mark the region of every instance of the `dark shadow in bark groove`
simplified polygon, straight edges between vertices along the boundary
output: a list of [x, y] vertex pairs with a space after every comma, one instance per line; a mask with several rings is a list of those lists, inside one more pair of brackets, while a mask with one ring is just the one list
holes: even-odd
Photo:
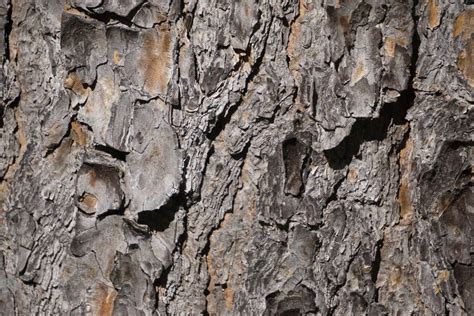
[[[5, 110], [8, 106], [9, 107], [13, 109], [17, 108], [20, 102], [20, 99], [21, 95], [17, 95], [14, 99], [9, 102], [5, 102], [8, 100], [3, 100], [4, 102], [0, 108], [0, 128], [3, 128], [4, 126], [4, 120]], [[15, 134], [18, 129], [18, 125], [15, 129]]]
[[137, 224], [147, 225], [152, 231], [158, 231], [163, 232], [168, 228], [175, 217], [175, 210], [168, 208], [164, 209], [149, 211], [143, 211], [138, 214]]
[[107, 153], [114, 158], [121, 161], [126, 162], [126, 157], [128, 154], [127, 152], [123, 152], [121, 151], [108, 146], [100, 145], [96, 145], [95, 148], [96, 150], [101, 151]]
[[284, 293], [280, 291], [273, 292], [265, 297], [266, 305], [267, 307], [263, 315], [299, 315], [316, 314], [319, 310], [315, 303], [315, 295], [314, 291], [301, 284], [298, 285], [292, 290], [287, 293]]
[[374, 301], [378, 303], [379, 297], [379, 291], [376, 285], [380, 269], [382, 259], [381, 258], [381, 250], [383, 246], [383, 240], [384, 239], [380, 240], [376, 243], [376, 250], [375, 257], [372, 263], [371, 272], [371, 279], [374, 285], [375, 290], [374, 293]]
[[[244, 100], [244, 97], [247, 92], [249, 84], [253, 81], [256, 76], [260, 71], [260, 67], [262, 66], [263, 62], [263, 58], [265, 54], [268, 35], [261, 53], [255, 61], [251, 68], [250, 73], [246, 79], [244, 88], [238, 101], [233, 104], [229, 105], [229, 108], [219, 117], [215, 118], [214, 126], [212, 126], [210, 131], [206, 135], [209, 140], [214, 141], [217, 137], [224, 129], [231, 120], [232, 117]], [[240, 60], [236, 67], [240, 67], [242, 60]], [[261, 26], [258, 22], [256, 28]], [[250, 54], [250, 52], [247, 53]]]
[[8, 1], [7, 5], [8, 7], [6, 17], [6, 23], [4, 27], [4, 56], [5, 60], [2, 61], [3, 64], [6, 60], [10, 60], [10, 52], [9, 39], [12, 29], [13, 25], [12, 14], [12, 5], [11, 1]]
[[58, 143], [52, 144], [49, 146], [48, 147], [45, 154], [45, 158], [55, 152], [55, 150], [59, 148], [65, 140], [71, 136], [72, 123], [76, 120], [76, 115], [72, 116], [70, 121], [69, 121], [67, 130], [66, 132]]
[[402, 125], [406, 123], [405, 117], [408, 110], [413, 104], [415, 97], [414, 89], [410, 89], [403, 92], [395, 103], [387, 103], [382, 106], [379, 117], [371, 119], [360, 119], [356, 121], [352, 127], [350, 134], [343, 139], [339, 145], [331, 149], [324, 151], [325, 156], [331, 168], [338, 170], [342, 169], [351, 163], [352, 158], [358, 154], [361, 144], [368, 141], [381, 141], [386, 138], [388, 129], [392, 125]]
[[[159, 278], [154, 280], [153, 284], [155, 288], [159, 288], [166, 289], [168, 281], [168, 277], [169, 273], [171, 270], [172, 264], [171, 266], [164, 270], [161, 274]], [[156, 294], [155, 306], [154, 307], [156, 311], [159, 307], [159, 291], [157, 291]]]
[[164, 205], [158, 209], [154, 210], [147, 211], [143, 211], [138, 213], [137, 223], [148, 226], [151, 231], [156, 231], [163, 232], [168, 228], [175, 218], [176, 213], [179, 211], [180, 207], [186, 207], [186, 203], [187, 199], [182, 186], [179, 194], [172, 196], [168, 202]]
[[97, 216], [98, 221], [100, 221], [104, 219], [105, 217], [113, 215], [120, 215], [120, 216], [124, 215], [125, 207], [123, 206], [124, 202], [122, 199], [122, 205], [117, 209], [112, 209], [105, 212]]
[[416, 76], [416, 69], [418, 62], [420, 39], [417, 31], [418, 21], [418, 17], [416, 11], [419, 5], [417, 0], [415, 0], [412, 13], [415, 24], [415, 29], [412, 38], [412, 53], [411, 58], [409, 83], [407, 89], [401, 92], [397, 101], [393, 103], [384, 103], [378, 117], [369, 119], [358, 119], [351, 128], [351, 132], [334, 148], [324, 151], [325, 156], [331, 168], [339, 170], [349, 165], [353, 157], [359, 153], [360, 146], [363, 142], [376, 140], [381, 141], [386, 138], [388, 129], [392, 125], [402, 125], [407, 122], [406, 115], [409, 109], [413, 106], [416, 95], [413, 85], [413, 81]]
[[1, 106], [0, 109], [0, 128], [3, 128], [4, 126], [4, 108], [5, 110], [4, 106]]
[[94, 9], [93, 7], [91, 11], [84, 9], [80, 7], [73, 7], [77, 10], [83, 13], [91, 18], [104, 23], [107, 24], [111, 21], [117, 21], [120, 23], [129, 27], [131, 27], [135, 24], [132, 21], [137, 13], [147, 1], [143, 1], [130, 11], [130, 13], [126, 16], [121, 16], [115, 13], [107, 11], [101, 12], [100, 13], [93, 11]]
[[308, 160], [310, 152], [310, 148], [301, 142], [297, 138], [293, 137], [284, 141], [282, 147], [282, 152], [285, 169], [285, 194], [290, 194], [298, 198], [305, 190], [306, 179], [308, 172]]

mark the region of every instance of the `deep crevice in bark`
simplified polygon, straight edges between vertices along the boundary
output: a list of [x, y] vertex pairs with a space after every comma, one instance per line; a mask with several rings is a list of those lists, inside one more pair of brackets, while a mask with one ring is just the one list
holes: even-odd
[[354, 156], [358, 155], [361, 144], [368, 141], [382, 141], [386, 138], [388, 130], [391, 125], [402, 125], [407, 122], [406, 115], [409, 109], [413, 106], [416, 97], [416, 93], [413, 85], [413, 81], [416, 75], [416, 71], [419, 51], [420, 41], [417, 29], [418, 23], [418, 19], [416, 15], [417, 1], [415, 1], [413, 12], [415, 23], [415, 28], [412, 40], [412, 50], [410, 72], [409, 85], [406, 90], [402, 91], [396, 102], [392, 103], [384, 103], [377, 118], [365, 119], [359, 119], [353, 124], [350, 134], [343, 139], [335, 148], [323, 151], [332, 169], [339, 170], [350, 164]]
[[122, 205], [117, 209], [111, 209], [101, 214], [97, 215], [97, 220], [100, 221], [104, 219], [105, 217], [113, 215], [118, 215], [123, 216], [125, 211], [125, 207], [123, 204], [124, 202], [122, 201]]
[[162, 206], [158, 209], [154, 210], [147, 210], [139, 212], [137, 219], [137, 223], [148, 226], [151, 231], [155, 231], [162, 232], [169, 228], [171, 223], [175, 220], [175, 216], [182, 207], [186, 211], [188, 208], [188, 203], [189, 199], [185, 192], [185, 179], [183, 175], [183, 179], [180, 186], [179, 192], [170, 197], [168, 201]]
[[[116, 22], [124, 25], [128, 27], [132, 27], [142, 28], [132, 22], [133, 18], [140, 9], [148, 1], [144, 0], [134, 8], [130, 12], [127, 16], [124, 17], [113, 12], [105, 11], [100, 13], [93, 11], [86, 10], [80, 7], [73, 7], [77, 10], [93, 19], [104, 23], [105, 24], [109, 24], [112, 20], [112, 22]], [[100, 6], [93, 8], [89, 8], [93, 10], [100, 7], [102, 4], [98, 5]]]
[[376, 246], [375, 252], [375, 257], [372, 263], [371, 272], [371, 279], [373, 283], [374, 287], [374, 302], [378, 302], [379, 300], [379, 290], [377, 286], [377, 281], [382, 261], [381, 254], [381, 250], [383, 246], [383, 238], [376, 243], [375, 248]]
[[167, 203], [166, 207], [163, 207], [158, 210], [150, 211], [143, 211], [138, 214], [137, 223], [148, 226], [151, 231], [157, 231], [162, 232], [169, 228], [170, 224], [174, 220], [177, 209], [169, 208]]
[[[12, 10], [12, 5], [11, 1], [8, 1], [7, 6], [8, 6], [6, 18], [7, 22], [5, 25], [4, 34], [4, 42], [5, 48], [4, 55], [6, 60], [10, 60], [10, 35], [12, 31], [13, 27]], [[2, 62], [5, 63], [5, 60]]]
[[4, 127], [4, 118], [5, 106], [3, 105], [1, 106], [0, 107], [0, 129]]
[[109, 146], [103, 145], [96, 145], [94, 146], [96, 150], [109, 154], [111, 157], [120, 161], [126, 162], [126, 158], [129, 153], [115, 149]]
[[75, 115], [74, 115], [69, 122], [68, 127], [66, 132], [63, 136], [58, 143], [52, 144], [47, 148], [45, 155], [45, 157], [47, 157], [56, 151], [62, 144], [64, 140], [71, 136], [72, 124], [75, 120]]
[[342, 169], [350, 164], [354, 156], [358, 155], [360, 147], [364, 142], [373, 141], [382, 141], [386, 139], [388, 130], [391, 125], [402, 125], [406, 123], [405, 117], [409, 108], [414, 104], [415, 96], [414, 90], [410, 88], [401, 93], [396, 103], [385, 103], [380, 112], [379, 117], [371, 119], [358, 119], [352, 126], [350, 134], [343, 139], [335, 148], [323, 151], [331, 168], [338, 170]]
[[[232, 105], [232, 103], [221, 117], [216, 117], [214, 125], [208, 133], [206, 133], [206, 137], [212, 141], [214, 141], [220, 133], [221, 133], [231, 120], [233, 115], [237, 110], [244, 100], [244, 96], [246, 95], [249, 85], [253, 80], [258, 73], [263, 62], [263, 58], [265, 54], [267, 42], [269, 35], [268, 31], [263, 45], [262, 51], [252, 66], [250, 73], [246, 78], [244, 87], [240, 97], [238, 101]], [[272, 22], [271, 20], [269, 23], [269, 28], [271, 28]]]

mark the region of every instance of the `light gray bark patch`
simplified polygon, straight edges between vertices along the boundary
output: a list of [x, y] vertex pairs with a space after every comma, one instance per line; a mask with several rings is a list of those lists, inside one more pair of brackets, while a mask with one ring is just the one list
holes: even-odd
[[[152, 106], [149, 104], [135, 107], [134, 122], [132, 135], [132, 151], [127, 158], [127, 163], [130, 168], [126, 170], [125, 177], [125, 181], [126, 191], [131, 199], [130, 210], [136, 214], [142, 211], [149, 211], [158, 209], [166, 203], [173, 195], [178, 193], [182, 179], [183, 160], [182, 155], [178, 147], [178, 141], [176, 135], [171, 126], [164, 121], [154, 119]], [[145, 164], [148, 168], [142, 168]]]
[[79, 15], [63, 13], [61, 24], [61, 49], [65, 57], [66, 66], [68, 70], [76, 70], [81, 81], [87, 85], [91, 85], [95, 82], [97, 74], [97, 66], [106, 62], [106, 48], [105, 25], [101, 22], [96, 21]]

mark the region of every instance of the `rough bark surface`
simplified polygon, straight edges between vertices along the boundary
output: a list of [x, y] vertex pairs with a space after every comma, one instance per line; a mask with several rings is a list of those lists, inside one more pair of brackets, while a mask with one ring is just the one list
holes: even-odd
[[473, 166], [474, 6], [465, 0], [0, 0], [0, 95], [0, 315], [164, 315], [169, 314], [250, 315], [474, 315], [474, 224]]

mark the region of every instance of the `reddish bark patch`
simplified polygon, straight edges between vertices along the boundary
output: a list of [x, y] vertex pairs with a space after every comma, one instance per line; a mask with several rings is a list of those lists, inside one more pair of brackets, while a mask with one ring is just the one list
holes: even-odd
[[98, 284], [96, 290], [96, 295], [94, 301], [95, 315], [106, 316], [113, 315], [113, 311], [114, 301], [118, 293], [113, 289], [103, 284]]

